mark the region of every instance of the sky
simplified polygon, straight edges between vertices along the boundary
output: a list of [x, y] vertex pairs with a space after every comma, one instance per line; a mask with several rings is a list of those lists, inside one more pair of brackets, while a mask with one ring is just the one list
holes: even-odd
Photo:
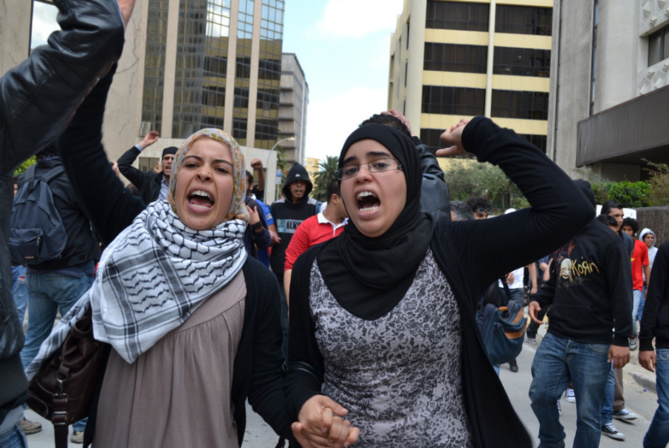
[[[387, 109], [390, 37], [396, 26], [397, 17], [402, 11], [404, 0], [285, 0], [283, 52], [296, 54], [309, 86], [309, 100], [307, 121], [306, 156], [324, 159], [328, 155], [337, 157], [347, 136], [366, 118]], [[55, 7], [35, 1], [33, 46], [45, 43], [48, 36], [55, 26]]]
[[327, 155], [338, 156], [346, 138], [361, 122], [373, 114], [387, 109], [390, 41], [391, 34], [395, 29], [398, 15], [402, 12], [404, 0], [285, 0], [283, 52], [295, 53], [304, 71], [309, 88], [309, 101], [307, 121], [306, 154], [323, 160]]

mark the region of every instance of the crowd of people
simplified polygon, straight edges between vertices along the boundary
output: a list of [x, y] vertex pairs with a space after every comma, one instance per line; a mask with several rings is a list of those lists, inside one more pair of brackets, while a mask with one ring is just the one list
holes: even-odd
[[[54, 0], [63, 29], [0, 79], [1, 189], [6, 211], [27, 179], [21, 176], [10, 191], [14, 167], [37, 152], [37, 163], [30, 175], [47, 177], [67, 234], [67, 244], [56, 260], [11, 266], [6, 241], [10, 232], [9, 213], [2, 217], [0, 255], [0, 447], [27, 446], [26, 435], [41, 429], [24, 417], [25, 390], [30, 379], [80, 318], [91, 310], [95, 339], [110, 345], [89, 418], [73, 424], [72, 441], [101, 447], [241, 446], [245, 436], [246, 402], [276, 431], [280, 446], [307, 447], [375, 446], [394, 447], [532, 447], [532, 439], [512, 405], [483, 346], [475, 317], [486, 290], [498, 288], [502, 297], [526, 303], [533, 324], [527, 331], [528, 342], [536, 342], [537, 329], [547, 315], [549, 326], [534, 355], [529, 393], [541, 448], [564, 447], [565, 432], [559, 418], [561, 396], [572, 397], [578, 410], [574, 447], [597, 447], [602, 434], [623, 440], [612, 419], [631, 420], [637, 417], [624, 406], [621, 372], [638, 346], [641, 366], [657, 373], [658, 408], [643, 443], [644, 448], [666, 447], [669, 439], [669, 275], [669, 242], [655, 248], [656, 233], [624, 215], [621, 204], [606, 202], [596, 218], [594, 194], [587, 181], [574, 181], [527, 140], [481, 116], [461, 121], [443, 132], [438, 157], [473, 154], [478, 161], [498, 165], [526, 197], [531, 207], [492, 215], [491, 200], [480, 197], [454, 202], [435, 156], [412, 132], [409, 121], [394, 109], [365, 119], [342, 144], [336, 180], [327, 187], [325, 204], [310, 197], [313, 186], [303, 165], [293, 163], [282, 189], [282, 199], [264, 205], [264, 168], [258, 158], [247, 163], [235, 138], [221, 129], [205, 128], [186, 138], [180, 146], [163, 148], [158, 169], [144, 172], [132, 166], [141, 152], [160, 139], [153, 131], [111, 164], [101, 142], [106, 101], [123, 45], [123, 32], [133, 10], [133, 0]], [[24, 338], [23, 323], [27, 307], [28, 327]], [[520, 370], [516, 360], [510, 361], [511, 372]], [[124, 186], [115, 168], [131, 183]], [[51, 332], [58, 311], [62, 318]]]

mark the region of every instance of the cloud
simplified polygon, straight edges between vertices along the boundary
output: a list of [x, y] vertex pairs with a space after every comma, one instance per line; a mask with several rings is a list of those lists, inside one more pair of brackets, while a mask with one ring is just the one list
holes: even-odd
[[382, 31], [393, 32], [396, 26], [397, 16], [402, 12], [404, 0], [328, 0], [323, 16], [316, 26], [320, 32], [342, 38], [360, 38], [372, 33]]
[[33, 22], [31, 41], [31, 48], [46, 44], [49, 35], [54, 31], [60, 28], [56, 20], [58, 9], [53, 5], [44, 3], [39, 1], [34, 3]]
[[350, 133], [357, 128], [360, 123], [374, 114], [387, 109], [387, 92], [386, 88], [372, 89], [365, 89], [356, 87], [341, 94], [336, 97], [320, 101], [313, 100], [309, 103], [307, 125], [306, 150], [307, 156], [318, 158], [322, 160], [328, 155], [333, 156], [338, 156], [343, 144]]

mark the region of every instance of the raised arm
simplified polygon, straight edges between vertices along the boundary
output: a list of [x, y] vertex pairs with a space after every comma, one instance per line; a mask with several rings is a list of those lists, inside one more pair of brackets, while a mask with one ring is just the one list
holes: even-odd
[[145, 204], [129, 190], [125, 188], [112, 169], [103, 148], [101, 131], [106, 100], [113, 77], [114, 68], [98, 84], [91, 92], [82, 104], [67, 129], [58, 140], [57, 144], [70, 181], [81, 196], [82, 202], [93, 224], [104, 244], [108, 244], [145, 208]]
[[[530, 208], [490, 219], [455, 223], [451, 225], [438, 227], [437, 238], [454, 250], [466, 270], [475, 266], [476, 280], [487, 285], [505, 273], [542, 257], [567, 241], [594, 217], [594, 207], [570, 178], [534, 146], [511, 130], [498, 127], [489, 119], [477, 116], [469, 122], [463, 121], [442, 134], [442, 141], [450, 147], [437, 151], [437, 155], [458, 155], [468, 151], [474, 154], [480, 162], [488, 162], [499, 166], [518, 187], [531, 204]], [[500, 261], [492, 263], [480, 263], [481, 259]]]

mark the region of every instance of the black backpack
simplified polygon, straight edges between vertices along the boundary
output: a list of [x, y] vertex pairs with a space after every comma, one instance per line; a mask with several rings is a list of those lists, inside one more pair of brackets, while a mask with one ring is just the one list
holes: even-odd
[[52, 169], [43, 177], [35, 178], [35, 164], [24, 172], [25, 181], [18, 191], [14, 199], [11, 215], [9, 244], [12, 264], [34, 265], [59, 258], [66, 246], [68, 238], [59, 213], [55, 206], [51, 189], [48, 184], [51, 180], [64, 173], [64, 168], [61, 164]]

